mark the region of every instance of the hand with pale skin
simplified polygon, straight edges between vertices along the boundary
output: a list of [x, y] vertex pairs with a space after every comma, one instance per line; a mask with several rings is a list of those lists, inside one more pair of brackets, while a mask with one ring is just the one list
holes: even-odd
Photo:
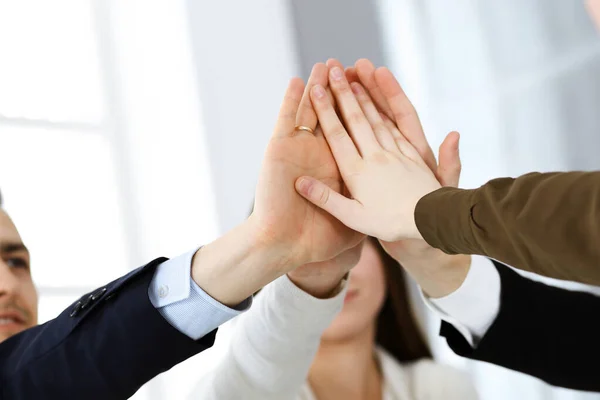
[[[458, 154], [458, 135], [455, 131], [448, 135], [440, 147], [440, 161], [438, 165], [423, 132], [417, 113], [402, 89], [389, 70], [382, 68], [376, 70], [372, 63], [364, 59], [358, 61], [354, 67], [346, 69], [345, 79], [331, 77], [331, 87], [343, 118], [359, 150], [359, 157], [363, 159], [360, 173], [384, 170], [378, 165], [374, 168], [366, 164], [395, 163], [404, 156], [409, 168], [414, 168], [411, 162], [422, 168], [426, 166], [439, 183], [437, 186], [432, 182], [430, 187], [449, 186], [457, 186], [460, 173], [460, 160]], [[387, 252], [404, 266], [430, 296], [439, 297], [449, 294], [459, 287], [470, 267], [470, 256], [450, 256], [430, 247], [426, 242], [420, 239], [405, 239], [396, 241], [381, 241]], [[327, 65], [330, 69], [343, 67], [335, 60], [328, 60]], [[356, 196], [351, 184], [347, 181], [350, 191], [355, 199], [362, 203], [361, 198]], [[327, 198], [328, 192], [324, 189], [318, 201]], [[296, 183], [298, 188], [302, 194], [302, 181]], [[315, 101], [315, 107], [327, 105]], [[339, 129], [340, 120], [337, 125], [330, 125]], [[364, 134], [370, 129], [371, 136]], [[360, 189], [360, 182], [354, 186]]]
[[366, 92], [359, 83], [353, 83], [352, 89], [341, 68], [335, 67], [329, 71], [329, 83], [345, 124], [339, 118], [322, 85], [315, 85], [311, 91], [313, 105], [318, 116], [320, 124], [343, 178], [352, 198], [345, 197], [315, 176], [303, 176], [295, 184], [299, 192], [312, 202], [337, 218], [350, 228], [386, 241], [394, 241], [402, 239], [422, 239], [412, 216], [417, 202], [423, 196], [438, 189], [441, 185], [414, 147], [403, 137], [394, 137], [368, 95], [361, 105], [355, 95], [360, 96]]
[[[265, 154], [257, 186], [254, 209], [250, 218], [256, 225], [265, 241], [285, 249], [288, 256], [300, 264], [311, 262], [326, 261], [355, 246], [362, 239], [361, 235], [346, 227], [330, 215], [299, 196], [294, 189], [294, 182], [297, 177], [308, 174], [331, 186], [334, 190], [341, 191], [343, 183], [326, 141], [320, 130], [316, 128], [317, 118], [303, 120], [303, 110], [308, 109], [305, 105], [309, 100], [304, 93], [304, 85], [300, 79], [293, 79], [280, 114], [280, 119]], [[315, 76], [327, 76], [323, 72], [327, 67], [323, 64], [317, 64], [313, 72]], [[315, 129], [314, 133], [293, 129], [299, 124]]]
[[[303, 265], [288, 273], [290, 280], [307, 293], [319, 298], [328, 298], [339, 287], [339, 283], [352, 267], [354, 267], [360, 258], [362, 247], [362, 240], [359, 240], [357, 244], [330, 259]], [[318, 124], [318, 120], [310, 98], [310, 89], [317, 84], [322, 85], [328, 93], [329, 97], [334, 99], [328, 88], [328, 68], [323, 63], [319, 63], [314, 66], [308, 81], [297, 113], [295, 125], [307, 127], [314, 130], [314, 136], [319, 146], [323, 150], [322, 161], [323, 168], [327, 171], [336, 191], [344, 192], [343, 183], [334, 160], [330, 152], [322, 131]], [[351, 243], [356, 243], [357, 238], [363, 239], [363, 235], [357, 235]], [[302, 199], [310, 208], [314, 206]], [[322, 212], [319, 208], [315, 210]]]
[[[310, 175], [324, 182], [335, 190], [343, 191], [343, 182], [323, 134], [317, 127], [317, 119], [310, 105], [310, 99], [302, 79], [296, 78], [291, 80], [285, 95], [274, 132], [266, 150], [257, 186], [253, 213], [247, 220], [222, 237], [200, 249], [194, 257], [192, 265], [192, 277], [198, 285], [216, 300], [226, 305], [236, 305], [273, 280], [304, 265], [298, 274], [300, 287], [305, 277], [324, 276], [325, 270], [336, 274], [335, 278], [322, 279], [314, 288], [314, 295], [325, 295], [332, 289], [321, 283], [327, 281], [331, 287], [336, 285], [351, 266], [346, 260], [351, 259], [353, 252], [359, 252], [364, 235], [349, 228], [325, 211], [302, 198], [295, 190], [294, 183], [301, 176]], [[327, 66], [318, 63], [313, 71], [310, 82], [318, 82], [320, 87], [327, 87]], [[295, 125], [304, 125], [314, 129], [314, 133], [295, 129]]]

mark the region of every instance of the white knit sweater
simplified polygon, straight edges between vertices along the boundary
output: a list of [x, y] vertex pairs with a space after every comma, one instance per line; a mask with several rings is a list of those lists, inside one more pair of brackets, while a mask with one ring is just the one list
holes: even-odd
[[[251, 309], [238, 318], [225, 356], [212, 372], [200, 379], [198, 384], [190, 395], [190, 399], [221, 400], [259, 399], [264, 400], [316, 400], [307, 381], [308, 372], [319, 346], [321, 335], [342, 308], [347, 285], [334, 297], [329, 299], [316, 299], [294, 285], [287, 277], [283, 276], [269, 285], [257, 296]], [[384, 377], [383, 400], [473, 400], [479, 398], [467, 375], [452, 368], [427, 360], [406, 364], [400, 364], [382, 349], [376, 349]]]

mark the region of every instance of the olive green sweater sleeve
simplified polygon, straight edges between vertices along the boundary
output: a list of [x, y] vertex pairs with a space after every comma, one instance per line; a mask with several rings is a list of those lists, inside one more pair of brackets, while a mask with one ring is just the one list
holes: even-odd
[[430, 245], [450, 254], [475, 254], [484, 255], [521, 269], [550, 277], [600, 285], [600, 172], [568, 172], [564, 173], [532, 173], [516, 178], [501, 178], [490, 181], [478, 189], [468, 190], [452, 188], [442, 188], [425, 196], [418, 202], [415, 212], [415, 221], [423, 237]]

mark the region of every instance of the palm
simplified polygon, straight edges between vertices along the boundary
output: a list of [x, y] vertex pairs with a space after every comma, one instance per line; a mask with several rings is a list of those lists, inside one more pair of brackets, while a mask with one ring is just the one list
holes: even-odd
[[314, 135], [306, 132], [299, 132], [292, 136], [275, 138], [270, 142], [266, 152], [258, 185], [256, 203], [254, 214], [258, 219], [267, 236], [274, 241], [288, 246], [294, 252], [290, 256], [302, 263], [328, 260], [359, 243], [363, 236], [345, 226], [329, 214], [299, 196], [294, 187], [294, 183], [301, 175], [313, 176], [339, 192], [342, 188], [342, 182], [338, 169], [324, 137], [318, 130]]

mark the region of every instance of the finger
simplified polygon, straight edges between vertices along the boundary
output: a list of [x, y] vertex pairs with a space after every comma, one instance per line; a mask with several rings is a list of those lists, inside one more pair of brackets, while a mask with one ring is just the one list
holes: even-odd
[[293, 135], [298, 110], [304, 88], [304, 83], [301, 78], [296, 77], [291, 80], [286, 91], [279, 113], [273, 135], [273, 137], [284, 137]]
[[404, 136], [417, 150], [425, 162], [434, 173], [436, 170], [437, 166], [433, 152], [426, 139], [419, 119], [415, 109], [398, 82], [390, 71], [383, 66], [375, 71], [375, 79], [382, 93], [390, 106], [393, 115], [393, 119], [399, 130]]
[[459, 142], [460, 136], [458, 132], [450, 132], [446, 137], [439, 149], [439, 163], [436, 175], [441, 185], [444, 186], [458, 187], [461, 170], [461, 163], [459, 153]]
[[379, 112], [373, 103], [371, 99], [363, 87], [357, 82], [353, 82], [351, 85], [352, 90], [363, 112], [372, 128], [377, 140], [382, 147], [387, 150], [394, 153], [399, 153], [400, 151], [396, 143], [393, 135], [386, 125], [381, 117]]
[[405, 156], [412, 160], [426, 165], [421, 156], [411, 143], [401, 134], [393, 121], [388, 118], [384, 113], [380, 113], [381, 118], [389, 131], [396, 132], [393, 136], [398, 150]]
[[369, 123], [361, 109], [341, 68], [336, 66], [329, 70], [329, 78], [330, 86], [335, 98], [347, 128], [354, 142], [362, 155], [367, 155], [372, 154], [380, 150], [381, 148]]
[[360, 80], [354, 67], [347, 67], [345, 70], [346, 79], [351, 83], [355, 82], [359, 82], [360, 84]]
[[393, 118], [393, 113], [385, 97], [382, 93], [376, 82], [374, 74], [376, 69], [372, 62], [367, 59], [359, 59], [355, 64], [355, 69], [361, 84], [365, 87], [371, 97], [380, 111], [386, 114], [389, 118]]
[[318, 122], [316, 113], [314, 111], [310, 97], [310, 91], [315, 84], [319, 84], [324, 87], [328, 87], [328, 67], [323, 63], [318, 63], [314, 65], [303, 94], [302, 97], [296, 118], [295, 125], [305, 126], [310, 128], [314, 131], [316, 128]]
[[356, 201], [343, 196], [332, 189], [320, 181], [313, 178], [304, 176], [299, 178], [295, 184], [296, 189], [299, 194], [318, 207], [324, 210], [340, 221], [345, 225], [353, 229], [357, 226], [361, 219], [362, 206]]
[[343, 71], [344, 67], [343, 65], [339, 60], [332, 58], [331, 58], [326, 61], [326, 64], [329, 69], [336, 67], [337, 67], [341, 68]]
[[361, 159], [360, 155], [354, 143], [346, 131], [327, 96], [323, 87], [319, 85], [315, 85], [311, 92], [311, 99], [318, 117], [319, 123], [343, 178], [352, 174], [360, 163]]
[[[372, 62], [367, 59], [360, 59], [355, 64], [356, 69], [360, 79], [361, 84], [365, 87], [381, 113], [385, 114], [385, 115], [390, 122], [393, 118], [393, 114], [387, 100], [381, 91], [375, 80], [375, 67]], [[394, 123], [394, 128], [392, 134], [396, 140], [402, 140], [404, 138]]]

